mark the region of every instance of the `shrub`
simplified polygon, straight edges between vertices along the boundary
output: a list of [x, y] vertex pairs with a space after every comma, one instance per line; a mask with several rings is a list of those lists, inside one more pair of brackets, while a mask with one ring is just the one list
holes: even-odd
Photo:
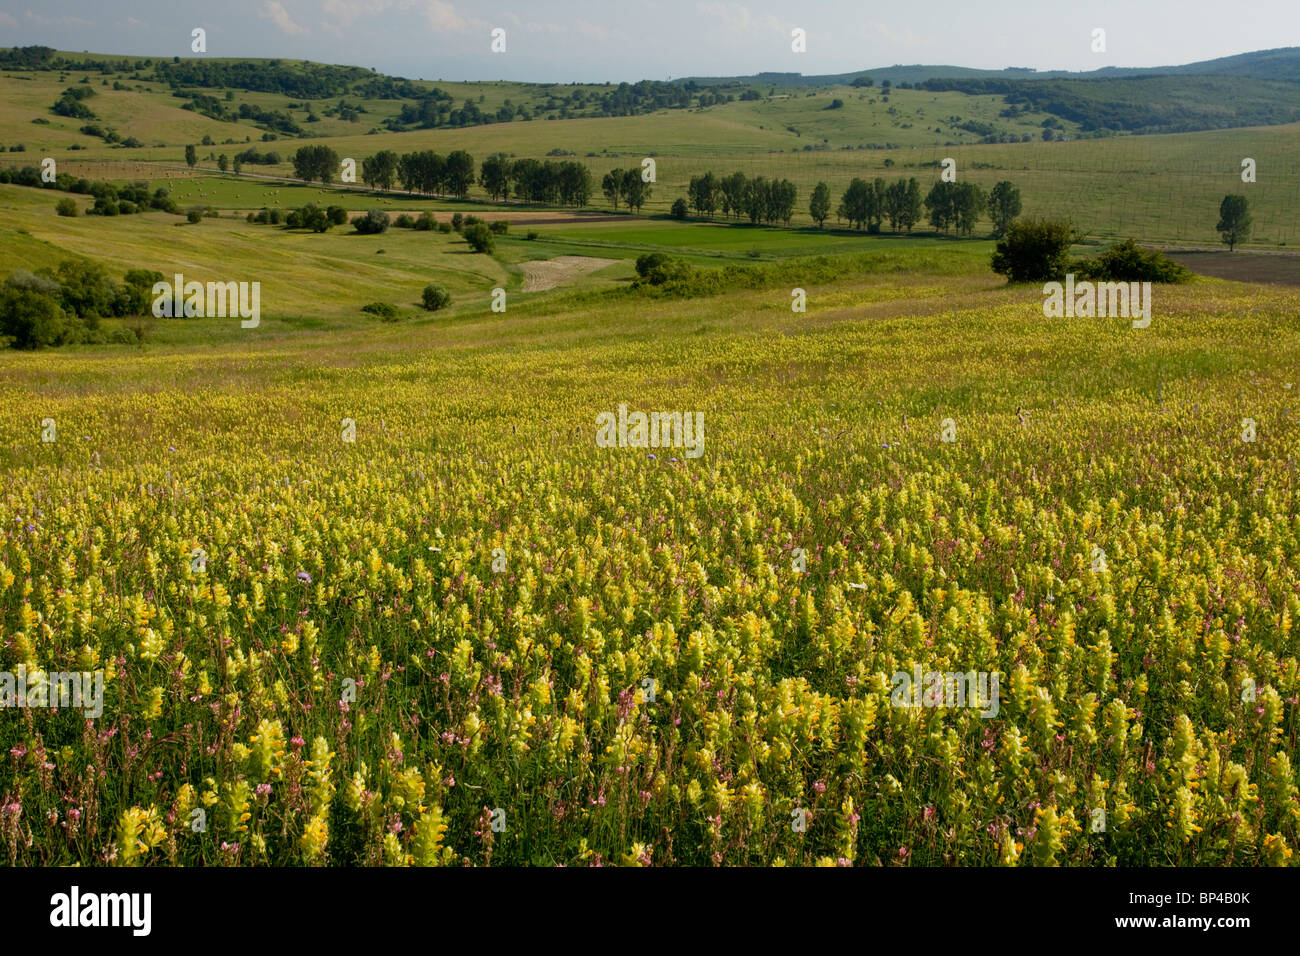
[[496, 220], [489, 224], [490, 231], [494, 234], [501, 235], [507, 234], [509, 226], [509, 223], [505, 220]]
[[998, 242], [991, 261], [993, 271], [1007, 276], [1009, 282], [1043, 282], [1061, 279], [1067, 271], [1069, 247], [1077, 237], [1070, 222], [1044, 219], [1024, 219], [1014, 221], [1008, 226], [1005, 237]]
[[107, 340], [109, 344], [124, 344], [129, 345], [137, 343], [138, 339], [135, 333], [126, 328], [116, 328], [109, 333]]
[[160, 187], [154, 193], [148, 200], [148, 205], [152, 208], [174, 214], [179, 214], [179, 208], [175, 200], [171, 198], [168, 190]]
[[72, 217], [78, 216], [79, 208], [75, 200], [69, 197], [59, 200], [56, 206], [56, 211], [59, 216]]
[[464, 224], [464, 216], [458, 212], [453, 215], [451, 221], [452, 228], [457, 232], [461, 232]]
[[348, 215], [347, 210], [339, 206], [331, 206], [325, 211], [331, 225], [342, 225], [348, 222]]
[[444, 233], [450, 233], [452, 230], [452, 224], [446, 221], [443, 221], [438, 224], [438, 228], [439, 232]]
[[463, 233], [465, 239], [475, 253], [491, 254], [495, 247], [492, 233], [487, 226], [480, 222], [465, 226]]
[[1192, 274], [1181, 265], [1165, 256], [1162, 251], [1143, 249], [1132, 238], [1111, 246], [1094, 258], [1078, 260], [1071, 266], [1072, 270], [1079, 278], [1096, 281], [1111, 281], [1175, 283], [1188, 281]]
[[391, 223], [388, 214], [381, 210], [372, 209], [367, 211], [364, 216], [359, 217], [352, 223], [358, 233], [369, 235], [384, 233]]
[[395, 321], [401, 311], [394, 305], [390, 303], [380, 301], [376, 301], [368, 304], [362, 307], [361, 311], [380, 317], [384, 321]]
[[529, 230], [526, 235], [526, 239], [531, 241], [535, 240], [539, 237], [539, 233], [534, 230]]
[[431, 231], [435, 229], [437, 225], [437, 221], [431, 212], [425, 211], [416, 220], [413, 227], [416, 231]]
[[192, 208], [187, 211], [186, 216], [188, 222], [192, 224], [197, 224], [203, 219], [203, 211], [197, 208]]
[[[164, 280], [162, 273], [152, 270], [132, 269], [125, 272], [123, 284], [116, 289], [112, 313], [119, 316], [139, 316], [150, 315], [153, 298], [153, 285]], [[143, 332], [137, 334], [139, 338], [143, 336]]]
[[278, 225], [282, 223], [284, 219], [284, 215], [281, 209], [271, 209], [269, 215], [269, 220], [271, 224]]
[[663, 253], [656, 252], [642, 255], [637, 258], [635, 266], [639, 278], [633, 284], [637, 286], [647, 285], [660, 286], [688, 279], [693, 271], [691, 266], [683, 260], [670, 258]]
[[75, 339], [75, 329], [54, 297], [29, 289], [6, 287], [0, 290], [0, 333], [11, 338], [13, 347], [21, 349], [32, 349], [61, 344]]
[[688, 209], [686, 201], [681, 198], [677, 198], [673, 203], [671, 207], [671, 215], [678, 220], [685, 220], [688, 216]]
[[635, 265], [635, 269], [638, 275], [643, 278], [647, 277], [655, 270], [659, 268], [668, 261], [667, 255], [660, 252], [642, 254], [636, 260]]
[[429, 284], [423, 289], [422, 300], [425, 310], [436, 311], [446, 307], [450, 304], [451, 298], [449, 294], [441, 285]]
[[59, 282], [49, 274], [35, 274], [26, 270], [17, 270], [9, 276], [4, 285], [7, 288], [31, 291], [52, 297], [58, 300], [62, 298], [62, 288]]
[[409, 214], [402, 213], [398, 216], [393, 224], [399, 228], [413, 228], [415, 221]]
[[299, 227], [313, 230], [314, 232], [321, 233], [328, 231], [332, 224], [325, 210], [314, 203], [310, 203], [298, 210], [298, 217]]

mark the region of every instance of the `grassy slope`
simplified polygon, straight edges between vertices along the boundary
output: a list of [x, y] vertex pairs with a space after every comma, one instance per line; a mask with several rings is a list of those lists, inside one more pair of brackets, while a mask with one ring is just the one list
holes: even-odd
[[[789, 89], [787, 98], [730, 103], [693, 111], [664, 111], [639, 117], [550, 120], [401, 133], [367, 133], [400, 107], [399, 101], [363, 101], [367, 112], [357, 124], [322, 116], [330, 100], [310, 104], [322, 121], [306, 125], [307, 108], [290, 111], [296, 120], [343, 155], [359, 159], [381, 149], [467, 149], [479, 160], [495, 151], [542, 158], [553, 149], [569, 150], [589, 165], [597, 179], [608, 169], [633, 167], [647, 154], [658, 157], [658, 183], [644, 211], [665, 213], [693, 175], [708, 169], [790, 178], [800, 187], [798, 224], [807, 224], [806, 200], [817, 181], [828, 181], [836, 197], [853, 176], [917, 175], [927, 187], [936, 171], [923, 165], [951, 155], [959, 161], [959, 174], [987, 187], [1006, 177], [1021, 186], [1028, 215], [1070, 216], [1083, 230], [1100, 237], [1134, 236], [1155, 241], [1214, 242], [1218, 203], [1225, 193], [1240, 190], [1240, 160], [1247, 155], [1259, 162], [1259, 181], [1247, 188], [1254, 210], [1256, 243], [1275, 247], [1300, 242], [1293, 211], [1300, 206], [1300, 125], [1173, 135], [985, 146], [955, 124], [971, 119], [1037, 137], [1043, 113], [1001, 119], [1002, 98], [896, 89], [885, 103], [880, 89]], [[161, 87], [127, 79], [125, 74], [91, 78], [98, 95], [87, 101], [106, 124], [147, 144], [139, 150], [118, 149], [77, 132], [82, 122], [52, 115], [48, 110], [62, 89], [81, 79], [75, 71], [67, 74], [9, 72], [0, 77], [0, 144], [25, 143], [26, 153], [4, 153], [0, 163], [30, 163], [51, 154], [72, 171], [93, 160], [183, 162], [183, 146], [209, 135], [217, 145], [199, 148], [206, 167], [214, 166], [217, 153], [235, 154], [247, 141], [288, 157], [302, 141], [285, 138], [263, 145], [261, 130], [249, 123], [223, 123], [177, 108], [180, 102]], [[570, 88], [509, 83], [437, 84], [453, 95], [455, 104], [482, 96], [481, 109], [493, 110], [506, 100], [543, 105], [551, 91], [564, 96]], [[220, 194], [230, 208], [250, 208], [275, 201], [242, 184]], [[290, 97], [236, 90], [231, 108], [244, 102], [285, 111]], [[120, 177], [160, 179], [160, 171], [125, 166]], [[288, 163], [275, 168], [249, 167], [248, 172], [291, 174]], [[864, 151], [858, 147], [889, 142], [899, 149]], [[841, 110], [824, 109], [836, 96], [846, 103]], [[118, 78], [133, 88], [127, 92], [110, 89]], [[72, 153], [66, 148], [77, 141], [87, 148]], [[30, 123], [36, 117], [49, 120], [48, 127]], [[351, 209], [366, 204], [358, 198], [347, 202]]]
[[[126, 807], [170, 806], [182, 782], [232, 781], [232, 748], [272, 721], [335, 752], [336, 778], [361, 770], [385, 815], [402, 812], [386, 755], [400, 732], [407, 766], [423, 770], [455, 856], [486, 863], [473, 826], [484, 805], [509, 808], [510, 829], [496, 841], [495, 863], [586, 863], [582, 847], [613, 860], [643, 842], [661, 863], [806, 863], [829, 854], [878, 865], [909, 846], [913, 865], [988, 864], [1008, 855], [990, 825], [1029, 829], [1046, 801], [1065, 821], [1058, 863], [1256, 865], [1297, 844], [1292, 803], [1269, 784], [1273, 752], [1290, 752], [1295, 709], [1270, 696], [1276, 727], [1236, 700], [1240, 676], [1254, 674], [1271, 695], [1295, 695], [1294, 642], [1276, 622], [1292, 589], [1296, 437], [1283, 415], [1300, 350], [1299, 295], [1211, 281], [1160, 291], [1152, 327], [1136, 332], [1124, 320], [1043, 320], [1038, 289], [1006, 289], [979, 267], [923, 269], [908, 275], [852, 275], [810, 290], [808, 314], [791, 314], [785, 290], [746, 291], [698, 301], [658, 302], [555, 296], [544, 305], [394, 328], [309, 331], [161, 347], [0, 355], [0, 462], [11, 523], [0, 556], [19, 582], [0, 598], [6, 621], [39, 611], [52, 629], [34, 628], [29, 645], [46, 665], [86, 652], [130, 661], [108, 684], [106, 722], [129, 713], [133, 732], [176, 742], [142, 765], [111, 739], [99, 755], [115, 786], [90, 789], [101, 832], [73, 842], [52, 827], [19, 846], [18, 863], [92, 863]], [[280, 786], [248, 816], [214, 811], [208, 835], [145, 852], [151, 860], [296, 863], [307, 812]], [[594, 415], [619, 404], [707, 413], [705, 457], [692, 464], [592, 445]], [[1004, 674], [999, 720], [960, 711], [891, 711], [886, 676], [915, 662], [938, 670], [994, 669]], [[1172, 831], [1183, 736], [1240, 766], [1241, 788], [1218, 776], [1185, 793], [1199, 830]], [[70, 776], [85, 766], [79, 718], [38, 716], [49, 759]], [[690, 780], [711, 789], [715, 772], [735, 790], [722, 841], [707, 836], [711, 806], [687, 800]], [[63, 801], [28, 760], [15, 765], [34, 822]], [[617, 721], [616, 695], [653, 673], [661, 701]], [[789, 809], [813, 797], [814, 781], [828, 791], [806, 840], [789, 836]], [[1093, 773], [1108, 786], [1106, 836], [1088, 836]], [[334, 862], [362, 860], [342, 814], [330, 826]], [[366, 677], [349, 715], [330, 703], [340, 674]], [[839, 841], [837, 808], [849, 796], [862, 817], [856, 840]], [[146, 658], [143, 640], [156, 632], [188, 660]], [[453, 663], [460, 640], [501, 697]], [[21, 720], [0, 724], [0, 749], [32, 743]], [[1126, 752], [1104, 731], [1115, 707], [1130, 717]], [[230, 680], [214, 660], [212, 634], [229, 626]], [[619, 742], [658, 759], [638, 758], [629, 801]], [[1244, 446], [1235, 436], [1244, 415], [1261, 423], [1260, 442]], [[743, 747], [710, 728], [753, 720]], [[305, 620], [320, 634], [311, 649], [287, 640]], [[189, 574], [189, 553], [200, 545], [211, 555], [203, 577]], [[789, 574], [791, 547], [808, 549], [808, 575]], [[466, 753], [439, 736], [448, 728], [482, 743]], [[1106, 575], [1086, 570], [1094, 543], [1109, 553]], [[934, 437], [945, 417], [957, 421], [955, 446]], [[341, 419], [357, 421], [356, 446], [339, 443]], [[578, 751], [551, 745], [570, 719]], [[506, 576], [487, 568], [494, 547], [510, 556]], [[38, 441], [43, 417], [60, 425], [54, 445]], [[224, 625], [211, 584], [235, 600]], [[538, 680], [554, 689], [518, 717]], [[873, 715], [858, 737], [849, 720], [863, 706]], [[933, 832], [933, 807], [955, 839]], [[226, 740], [214, 754], [194, 741]]]

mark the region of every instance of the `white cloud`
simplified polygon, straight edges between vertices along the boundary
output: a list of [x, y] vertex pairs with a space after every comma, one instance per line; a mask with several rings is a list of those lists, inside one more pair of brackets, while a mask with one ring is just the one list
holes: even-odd
[[890, 50], [924, 50], [928, 47], [925, 38], [917, 34], [909, 27], [904, 26], [899, 30], [892, 29], [883, 23], [875, 23], [875, 29]]
[[719, 0], [701, 0], [697, 5], [697, 9], [702, 13], [721, 19], [726, 30], [731, 33], [761, 34], [775, 32], [789, 35], [789, 25], [770, 15], [754, 16], [746, 6], [738, 2], [719, 2]]
[[259, 16], [264, 19], [269, 19], [284, 33], [291, 36], [297, 36], [307, 34], [309, 30], [295, 22], [291, 17], [280, 0], [266, 0], [264, 10]]
[[490, 25], [485, 21], [472, 17], [463, 16], [458, 13], [454, 5], [446, 0], [421, 0], [426, 20], [435, 32], [459, 33], [490, 29]]
[[323, 12], [326, 18], [322, 25], [337, 35], [337, 31], [348, 27], [357, 20], [363, 17], [378, 15], [390, 6], [393, 0], [323, 0]]
[[0, 27], [14, 28], [18, 28], [18, 20], [6, 12], [0, 11]]
[[627, 35], [620, 29], [612, 29], [600, 24], [595, 24], [583, 19], [577, 19], [573, 25], [574, 32], [583, 38], [601, 42], [608, 42], [612, 40], [627, 41]]
[[83, 28], [93, 28], [97, 25], [93, 22], [73, 16], [62, 16], [51, 18], [34, 13], [30, 8], [25, 13], [26, 19], [40, 26], [63, 26]]

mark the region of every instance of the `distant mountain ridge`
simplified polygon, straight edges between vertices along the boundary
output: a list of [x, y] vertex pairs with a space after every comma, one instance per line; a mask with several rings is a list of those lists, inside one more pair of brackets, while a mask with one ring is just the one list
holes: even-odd
[[1082, 80], [1165, 75], [1176, 76], [1223, 76], [1300, 82], [1300, 47], [1285, 47], [1275, 49], [1250, 52], [1185, 64], [1154, 67], [1122, 67], [1108, 66], [1090, 71], [1039, 71], [1022, 67], [988, 70], [948, 65], [897, 65], [838, 74], [808, 75], [793, 73], [764, 72], [748, 76], [714, 77], [682, 77], [670, 81], [676, 83], [694, 83], [698, 85], [759, 84], [786, 86], [821, 86], [850, 84], [859, 77], [871, 78], [877, 83], [888, 79], [893, 86], [902, 83], [916, 84], [931, 79], [999, 79], [1023, 81], [1046, 79]]

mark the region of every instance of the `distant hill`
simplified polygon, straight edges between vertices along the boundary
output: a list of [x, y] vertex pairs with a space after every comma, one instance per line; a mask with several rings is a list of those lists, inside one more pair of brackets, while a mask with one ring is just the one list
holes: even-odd
[[897, 65], [838, 74], [804, 75], [797, 73], [761, 73], [748, 76], [677, 78], [674, 83], [694, 83], [701, 86], [734, 85], [820, 86], [850, 84], [860, 77], [873, 79], [877, 84], [886, 79], [895, 87], [901, 83], [917, 84], [931, 79], [1093, 79], [1161, 75], [1210, 75], [1243, 77], [1265, 80], [1286, 80], [1300, 82], [1300, 46], [1246, 53], [1187, 64], [1155, 67], [1105, 67], [1090, 71], [1036, 71], [1031, 68], [1011, 67], [1000, 70], [987, 70], [948, 65]]
[[1005, 97], [1009, 105], [1048, 113], [1078, 125], [1085, 132], [1168, 133], [1262, 125], [1276, 125], [1300, 121], [1300, 46], [1255, 52], [1176, 66], [1144, 68], [1107, 67], [1087, 72], [1039, 71], [1023, 68], [984, 70], [950, 66], [899, 66], [834, 75], [806, 76], [795, 73], [762, 73], [747, 77], [684, 78], [673, 82], [719, 89], [805, 88], [869, 83], [879, 88], [886, 84], [896, 89], [913, 88]]
[[[919, 65], [819, 76], [770, 71], [752, 76], [639, 81], [633, 84], [453, 83], [414, 81], [364, 68], [285, 59], [110, 56], [33, 46], [0, 49], [0, 66], [6, 80], [42, 74], [42, 83], [0, 95], [0, 115], [16, 121], [12, 107], [42, 111], [4, 129], [11, 152], [37, 121], [67, 140], [80, 136], [114, 145], [166, 143], [167, 122], [180, 122], [201, 138], [236, 140], [234, 128], [193, 125], [190, 117], [246, 126], [243, 136], [308, 138], [505, 124], [523, 121], [632, 117], [664, 112], [714, 110], [755, 129], [769, 149], [770, 131], [818, 137], [791, 146], [804, 149], [838, 147], [884, 148], [929, 137], [940, 144], [1146, 133], [1175, 133], [1300, 122], [1300, 47], [1254, 52], [1178, 66], [1042, 72], [1013, 67], [997, 70]], [[936, 97], [917, 94], [948, 93], [943, 113], [924, 114]], [[111, 83], [112, 92], [131, 95], [83, 101]], [[851, 108], [828, 122], [821, 112], [845, 107]], [[774, 103], [797, 99], [774, 111]]]

